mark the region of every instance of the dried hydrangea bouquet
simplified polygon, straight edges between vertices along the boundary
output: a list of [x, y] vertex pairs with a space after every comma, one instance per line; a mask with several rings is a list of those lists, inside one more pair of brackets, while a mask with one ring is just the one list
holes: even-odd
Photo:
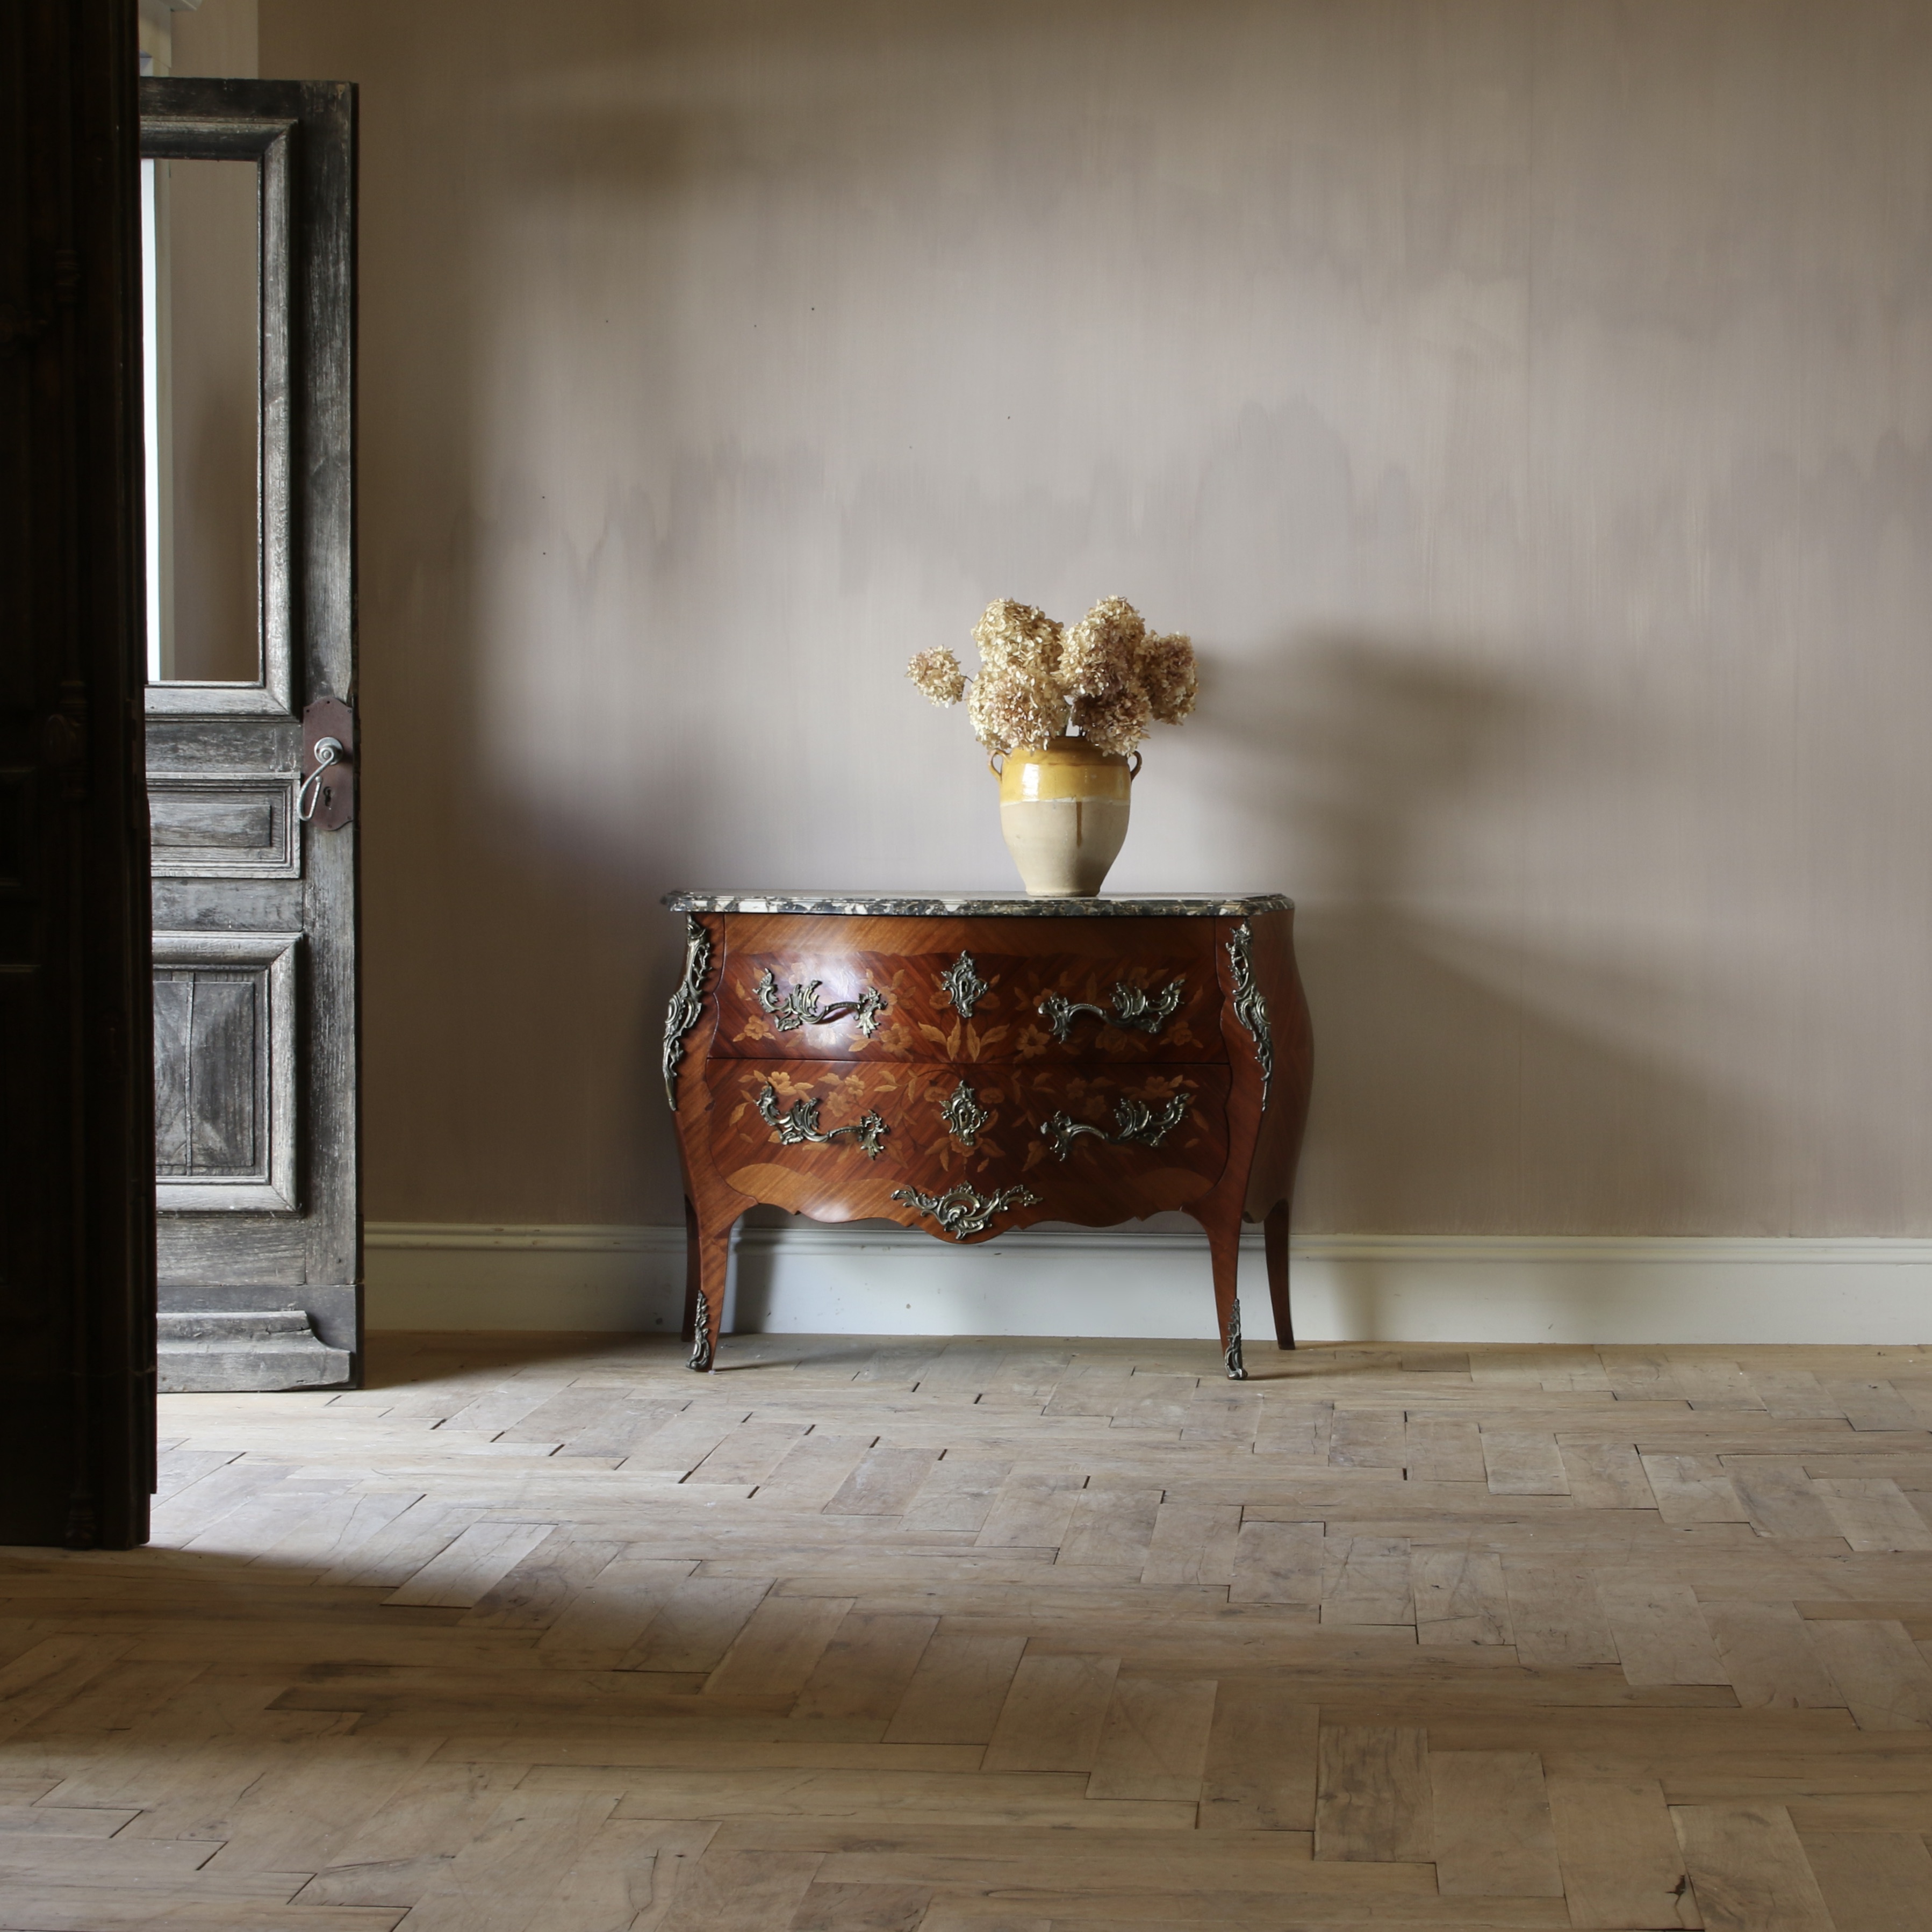
[[1067, 629], [1034, 607], [1006, 599], [992, 603], [972, 632], [982, 658], [979, 673], [969, 681], [954, 652], [942, 646], [915, 656], [907, 674], [934, 704], [946, 707], [965, 700], [970, 722], [1000, 779], [1002, 830], [1030, 896], [1073, 897], [1097, 893], [1125, 838], [1140, 742], [1154, 722], [1179, 724], [1194, 708], [1198, 680], [1193, 649], [1187, 636], [1152, 634], [1131, 604], [1108, 597]]

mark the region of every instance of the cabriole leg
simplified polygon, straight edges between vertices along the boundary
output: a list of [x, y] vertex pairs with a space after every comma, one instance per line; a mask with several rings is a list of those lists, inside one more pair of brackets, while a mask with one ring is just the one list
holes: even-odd
[[685, 1196], [683, 1204], [687, 1239], [686, 1291], [681, 1322], [680, 1340], [688, 1345], [694, 1340], [696, 1312], [701, 1282], [699, 1253], [699, 1223], [696, 1210], [688, 1196]]
[[695, 1372], [707, 1372], [713, 1369], [726, 1289], [732, 1222], [710, 1228], [693, 1226], [688, 1236], [688, 1297], [691, 1306], [688, 1334], [692, 1346], [687, 1365]]
[[1290, 1297], [1289, 1254], [1290, 1210], [1288, 1202], [1281, 1202], [1270, 1211], [1264, 1221], [1264, 1240], [1270, 1296], [1280, 1348], [1289, 1351], [1296, 1346], [1293, 1332]]
[[1209, 1240], [1218, 1324], [1224, 1363], [1229, 1380], [1247, 1378], [1244, 1358], [1238, 1288], [1240, 1224], [1238, 1211], [1221, 1225], [1205, 1224]]

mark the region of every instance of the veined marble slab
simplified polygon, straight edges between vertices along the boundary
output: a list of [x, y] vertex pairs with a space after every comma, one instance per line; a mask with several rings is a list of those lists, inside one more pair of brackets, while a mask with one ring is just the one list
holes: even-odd
[[1044, 898], [806, 891], [712, 892], [681, 891], [665, 895], [662, 902], [671, 910], [710, 913], [773, 913], [880, 916], [1245, 916], [1292, 908], [1294, 901], [1286, 895], [1132, 896], [1108, 896], [1082, 898]]

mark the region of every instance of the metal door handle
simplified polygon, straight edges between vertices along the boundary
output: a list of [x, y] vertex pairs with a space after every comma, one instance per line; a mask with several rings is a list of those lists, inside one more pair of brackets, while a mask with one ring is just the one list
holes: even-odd
[[346, 750], [340, 740], [333, 736], [324, 736], [317, 741], [314, 750], [316, 761], [315, 768], [302, 779], [297, 794], [296, 814], [298, 820], [305, 824], [311, 820], [321, 795], [320, 782], [329, 768], [342, 762]]

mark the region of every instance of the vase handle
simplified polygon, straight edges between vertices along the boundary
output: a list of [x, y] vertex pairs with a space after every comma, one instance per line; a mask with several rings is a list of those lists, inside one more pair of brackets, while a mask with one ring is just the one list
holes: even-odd
[[997, 752], [988, 757], [988, 770], [996, 778], [1003, 778], [1003, 768], [1001, 765], [994, 762], [995, 758], [1004, 758], [1006, 754]]
[[1130, 783], [1138, 774], [1143, 763], [1142, 754], [1137, 748], [1130, 755], [1129, 773]]

